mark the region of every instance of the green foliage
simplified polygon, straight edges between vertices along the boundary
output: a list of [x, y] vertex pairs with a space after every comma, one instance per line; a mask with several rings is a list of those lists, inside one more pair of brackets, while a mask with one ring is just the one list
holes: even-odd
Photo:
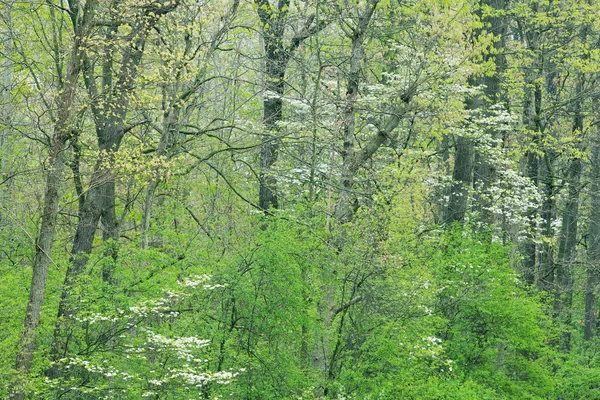
[[[59, 110], [56, 101], [63, 87], [72, 39], [72, 9], [80, 2], [6, 1], [0, 10], [0, 107], [0, 397], [7, 397], [17, 381], [31, 399], [313, 399], [600, 399], [598, 340], [582, 340], [586, 279], [594, 269], [581, 261], [593, 243], [588, 168], [583, 168], [579, 230], [574, 261], [565, 277], [572, 278], [572, 317], [559, 322], [551, 309], [559, 292], [557, 243], [569, 192], [569, 164], [576, 159], [589, 164], [591, 147], [598, 139], [598, 2], [418, 0], [288, 2], [182, 1], [144, 34], [131, 36], [172, 1], [98, 1], [76, 89], [70, 139], [61, 150], [67, 161], [60, 188], [52, 256], [31, 371], [14, 371], [28, 297], [44, 200], [48, 150]], [[74, 256], [87, 261], [71, 288], [64, 284], [86, 199], [105, 182], [115, 182], [114, 208], [104, 205], [91, 228], [92, 248]], [[466, 217], [453, 227], [440, 225], [452, 188], [452, 169], [461, 163], [453, 149], [458, 136], [470, 141], [474, 170], [465, 190]], [[263, 180], [275, 179], [279, 209], [257, 210], [256, 189]], [[281, 99], [276, 128], [265, 134], [263, 103]], [[334, 217], [342, 195], [348, 195], [353, 218], [343, 224]], [[115, 154], [98, 149], [109, 132], [124, 134]], [[534, 285], [522, 281], [527, 247], [533, 247]], [[536, 289], [547, 261], [555, 287]], [[265, 143], [276, 145], [269, 169], [261, 163]], [[111, 211], [117, 215], [119, 235], [108, 240]], [[572, 333], [571, 348], [557, 350], [562, 331]], [[57, 318], [59, 302], [68, 296], [71, 314]], [[283, 86], [283, 94], [264, 91], [268, 80]], [[56, 355], [56, 338], [68, 341], [64, 354]], [[136, 66], [127, 56], [140, 52], [139, 71]], [[598, 283], [591, 280], [589, 293], [597, 296]], [[269, 45], [273, 58], [266, 62], [264, 52]], [[115, 118], [114, 132], [104, 124]]]
[[415, 248], [410, 240], [395, 236], [388, 245], [395, 262], [389, 263], [383, 279], [375, 279], [376, 291], [385, 293], [382, 303], [390, 306], [379, 308], [365, 324], [369, 326], [367, 338], [354, 352], [340, 378], [350, 394], [362, 399], [412, 398], [417, 399], [456, 399], [553, 398], [556, 381], [552, 367], [557, 361], [555, 352], [548, 344], [552, 339], [551, 321], [544, 315], [542, 302], [526, 288], [509, 266], [508, 249], [500, 244], [485, 242], [485, 235], [477, 235], [457, 227], [452, 231], [419, 243]]
[[440, 291], [437, 308], [447, 321], [441, 332], [441, 337], [450, 344], [447, 349], [448, 356], [456, 362], [457, 370], [465, 376], [480, 383], [509, 398], [520, 396], [534, 398], [546, 398], [552, 395], [553, 389], [550, 367], [553, 361], [553, 352], [546, 344], [551, 338], [551, 323], [544, 314], [542, 303], [524, 284], [509, 266], [507, 247], [484, 241], [486, 236], [474, 237], [465, 229], [456, 228], [443, 237], [440, 252], [432, 256], [432, 264], [438, 268]]

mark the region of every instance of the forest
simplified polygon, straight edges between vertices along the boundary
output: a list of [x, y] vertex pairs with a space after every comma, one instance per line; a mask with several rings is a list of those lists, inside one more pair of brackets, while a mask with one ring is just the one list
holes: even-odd
[[0, 399], [98, 399], [391, 400], [600, 399], [600, 0], [0, 0]]

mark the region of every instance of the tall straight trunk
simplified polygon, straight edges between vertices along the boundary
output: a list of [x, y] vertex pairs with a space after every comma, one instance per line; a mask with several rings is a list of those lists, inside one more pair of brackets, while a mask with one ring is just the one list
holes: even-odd
[[[501, 82], [500, 77], [502, 73], [506, 68], [505, 45], [505, 37], [508, 24], [505, 16], [493, 15], [485, 18], [484, 21], [489, 23], [489, 32], [495, 36], [494, 46], [494, 54], [486, 54], [484, 61], [493, 61], [495, 67], [495, 71], [492, 75], [479, 78], [475, 84], [484, 86], [483, 93], [486, 97], [485, 102], [481, 107], [484, 114], [489, 114], [484, 109], [490, 105], [497, 104], [501, 101]], [[483, 154], [475, 149], [473, 172], [474, 202], [475, 208], [480, 214], [480, 221], [487, 225], [495, 223], [493, 214], [488, 211], [491, 205], [489, 197], [487, 195], [488, 189], [496, 179], [496, 172], [495, 165]], [[482, 0], [483, 5], [491, 6], [495, 12], [500, 12], [507, 9], [507, 0]], [[494, 139], [498, 139], [498, 132], [491, 130], [488, 134]]]
[[[567, 351], [571, 350], [571, 328], [573, 293], [573, 271], [577, 255], [577, 236], [579, 212], [579, 206], [581, 183], [581, 175], [583, 167], [583, 161], [581, 155], [575, 154], [570, 162], [568, 174], [568, 196], [564, 211], [559, 244], [557, 269], [556, 270], [556, 287], [554, 311], [559, 321], [564, 324], [560, 344], [562, 350]], [[573, 124], [572, 134], [575, 139], [583, 139], [584, 131], [584, 117], [583, 113], [584, 99], [584, 88], [586, 84], [586, 76], [584, 72], [578, 72], [572, 106]], [[587, 40], [589, 27], [586, 23], [581, 28], [579, 35], [581, 42], [585, 44]], [[584, 54], [583, 59], [589, 59], [588, 55]]]
[[[350, 68], [347, 79], [346, 98], [343, 120], [343, 145], [342, 156], [343, 162], [339, 193], [338, 206], [336, 213], [336, 219], [343, 224], [351, 219], [353, 212], [351, 204], [352, 200], [352, 189], [355, 171], [353, 171], [352, 161], [354, 157], [355, 135], [355, 104], [359, 88], [359, 78], [361, 69], [361, 65], [364, 57], [363, 45], [366, 26], [364, 30], [357, 30], [352, 38], [352, 47], [350, 59]], [[374, 10], [373, 6], [371, 13], [366, 15], [370, 18]]]
[[[485, 193], [495, 177], [494, 167], [484, 156], [477, 152], [471, 139], [458, 135], [455, 139], [455, 152], [453, 172], [453, 181], [449, 195], [449, 201], [445, 212], [444, 223], [450, 225], [455, 222], [460, 222], [464, 220], [467, 209], [469, 194], [469, 188], [473, 183], [475, 204], [476, 209], [480, 212], [482, 221], [489, 224], [493, 222], [491, 214], [486, 211], [490, 205]], [[505, 61], [502, 51], [504, 44], [504, 36], [506, 29], [506, 24], [502, 17], [493, 15], [482, 17], [480, 8], [477, 12], [480, 16], [489, 26], [489, 32], [496, 36], [494, 43], [495, 54], [485, 54], [485, 61], [493, 60], [496, 70], [494, 74], [470, 80], [469, 85], [474, 86], [483, 86], [484, 99], [477, 97], [466, 100], [467, 109], [475, 110], [484, 115], [489, 114], [485, 109], [498, 101], [500, 92], [500, 72], [504, 69]], [[506, 9], [506, 0], [482, 0], [480, 6], [488, 6], [498, 11]], [[477, 37], [484, 33], [479, 30], [474, 33]], [[489, 134], [495, 136], [494, 131]]]
[[[4, 180], [7, 172], [6, 163], [6, 156], [10, 154], [11, 150], [10, 141], [9, 137], [12, 129], [12, 121], [13, 106], [11, 102], [11, 91], [13, 83], [13, 60], [12, 62], [13, 50], [12, 13], [13, 2], [9, 1], [4, 6], [2, 18], [5, 24], [6, 29], [1, 38], [4, 44], [4, 59], [0, 64], [0, 124], [4, 125], [0, 129], [0, 179]], [[2, 210], [6, 208], [6, 202], [8, 195], [6, 188], [0, 189], [0, 225], [4, 219]]]
[[455, 142], [455, 154], [451, 190], [444, 220], [445, 224], [449, 225], [455, 222], [463, 222], [466, 213], [469, 193], [469, 187], [471, 186], [473, 167], [473, 144], [471, 140], [462, 136], [457, 136]]
[[[539, 209], [536, 207], [532, 207], [526, 211], [529, 222], [529, 236], [526, 240], [524, 246], [524, 253], [523, 268], [522, 272], [524, 281], [529, 285], [535, 282], [535, 274], [538, 257], [537, 258], [538, 246], [534, 238], [534, 237], [538, 228], [536, 222]], [[526, 155], [527, 159], [527, 175], [531, 181], [535, 188], [539, 188], [539, 173], [540, 169], [539, 164], [539, 159], [536, 150], [529, 150]], [[539, 137], [536, 133], [532, 141], [533, 145], [537, 148], [539, 141]]]
[[[540, 49], [543, 36], [539, 31], [544, 27], [524, 26], [519, 23], [519, 33], [532, 59], [531, 63], [524, 68], [525, 77], [524, 88], [523, 111], [522, 120], [530, 139], [529, 148], [525, 154], [526, 168], [526, 175], [538, 190], [542, 190], [540, 183], [540, 155], [544, 150], [542, 146], [543, 124], [542, 103], [543, 99], [543, 86], [541, 82], [541, 78], [547, 68], [544, 57]], [[538, 231], [538, 217], [540, 213], [540, 207], [532, 206], [525, 211], [528, 219], [528, 236], [524, 241], [522, 249], [523, 261], [521, 271], [524, 281], [531, 285], [535, 283], [540, 261], [539, 249], [536, 238]], [[539, 2], [533, 2], [532, 7], [532, 12], [537, 13], [540, 6]]]
[[[596, 135], [593, 139], [592, 149], [591, 170], [591, 200], [589, 234], [588, 261], [586, 271], [585, 302], [584, 331], [584, 340], [591, 340], [596, 334], [597, 326], [598, 300], [597, 293], [600, 280], [600, 270], [599, 266], [600, 256], [600, 144], [597, 142], [600, 137], [596, 126]], [[576, 95], [581, 96], [584, 92], [584, 85], [588, 77], [583, 73], [581, 73], [580, 79]], [[576, 112], [576, 117], [580, 118], [578, 129], [582, 132], [583, 127], [582, 114], [582, 100], [578, 100], [576, 104], [579, 108]], [[580, 35], [582, 43], [586, 44], [590, 28], [586, 23], [581, 30]], [[587, 61], [589, 61], [589, 53], [582, 56]], [[593, 3], [591, 0], [585, 2], [588, 6]], [[594, 105], [598, 106], [597, 97]], [[594, 46], [598, 48], [598, 42]]]
[[585, 305], [584, 339], [589, 340], [597, 335], [598, 309], [598, 286], [600, 282], [600, 147], [599, 138], [597, 137], [593, 144], [591, 166], [591, 199], [589, 231], [588, 261], [586, 274]]
[[270, 169], [278, 159], [279, 139], [279, 125], [283, 117], [282, 111], [284, 88], [285, 71], [287, 67], [287, 56], [286, 51], [282, 44], [282, 38], [270, 38], [265, 40], [266, 54], [266, 62], [265, 85], [266, 92], [263, 104], [263, 119], [266, 133], [260, 147], [260, 171], [259, 204], [260, 209], [278, 208], [279, 204], [276, 192], [277, 179]]
[[[575, 156], [570, 162], [567, 176], [568, 194], [564, 210], [559, 242], [556, 271], [556, 289], [554, 303], [554, 313], [556, 318], [564, 324], [560, 345], [561, 349], [567, 351], [571, 349], [571, 336], [570, 327], [572, 315], [573, 289], [573, 267], [576, 261], [577, 239], [581, 174], [583, 167], [583, 162], [580, 156]], [[581, 94], [584, 82], [580, 75], [576, 90], [577, 99], [574, 105], [573, 135], [580, 137], [583, 133], [583, 122]]]
[[[553, 222], [555, 218], [556, 214], [555, 185], [554, 180], [554, 169], [555, 157], [551, 150], [545, 150], [542, 165], [540, 168], [540, 180], [542, 183], [540, 186], [543, 200], [540, 214], [541, 218], [541, 232], [544, 237], [551, 238], [554, 236]], [[537, 286], [540, 289], [550, 293], [554, 286], [555, 261], [554, 263], [554, 248], [547, 240], [539, 246], [536, 278]]]
[[11, 98], [13, 63], [11, 58], [13, 51], [12, 13], [12, 8], [13, 4], [9, 1], [4, 7], [3, 14], [3, 19], [5, 22], [6, 30], [2, 38], [4, 45], [4, 59], [1, 64], [0, 99], [0, 120], [4, 126], [0, 132], [0, 174], [3, 175], [5, 170], [4, 165], [5, 156], [9, 150], [6, 147], [11, 126], [12, 111]]
[[275, 8], [268, 0], [255, 0], [257, 7], [257, 12], [261, 22], [265, 53], [265, 89], [263, 103], [263, 121], [265, 129], [265, 133], [261, 141], [260, 152], [259, 195], [259, 207], [264, 210], [279, 207], [279, 200], [277, 196], [277, 179], [271, 170], [277, 160], [280, 146], [279, 127], [280, 123], [283, 119], [283, 97], [285, 89], [285, 75], [289, 60], [294, 51], [307, 39], [327, 26], [328, 22], [316, 18], [316, 13], [310, 14], [304, 21], [304, 26], [287, 41], [285, 37], [290, 1], [286, 0], [280, 0]]
[[560, 347], [567, 352], [570, 348], [570, 343], [571, 337], [570, 330], [573, 295], [573, 269], [576, 259], [576, 253], [580, 186], [580, 182], [582, 167], [582, 159], [578, 158], [570, 161], [568, 182], [569, 186], [567, 200], [563, 214], [563, 218], [560, 235], [556, 269], [556, 288], [554, 304], [554, 313], [557, 319], [564, 324], [564, 330], [561, 336]]
[[290, 1], [280, 1], [276, 9], [271, 6], [267, 0], [256, 0], [258, 7], [258, 15], [261, 20], [265, 54], [265, 66], [264, 81], [265, 89], [263, 103], [263, 119], [265, 134], [261, 140], [260, 153], [259, 192], [259, 207], [264, 210], [280, 207], [277, 195], [277, 179], [271, 170], [278, 158], [279, 142], [279, 126], [283, 116], [282, 112], [285, 74], [290, 54], [290, 50], [284, 41], [285, 25], [287, 21], [287, 9]]
[[[36, 339], [36, 331], [40, 321], [53, 245], [54, 241], [61, 186], [62, 174], [65, 163], [65, 146], [72, 133], [72, 121], [74, 101], [84, 53], [83, 43], [89, 32], [88, 30], [96, 5], [96, 1], [88, 0], [85, 5], [80, 15], [74, 17], [74, 29], [75, 33], [63, 86], [58, 98], [58, 111], [49, 156], [42, 220], [37, 242], [33, 270], [32, 280], [22, 334], [19, 344], [19, 350], [16, 361], [15, 368], [22, 380], [30, 371]], [[21, 387], [22, 381], [15, 385], [10, 398], [17, 399], [24, 399], [24, 393]]]
[[[537, 77], [540, 72], [532, 72], [528, 78], [528, 84], [526, 89], [524, 105], [524, 113], [523, 117], [524, 123], [532, 137], [530, 146], [533, 147], [526, 152], [527, 165], [527, 174], [536, 188], [540, 188], [540, 162], [539, 153], [540, 149], [542, 88], [541, 84], [538, 82]], [[539, 211], [538, 207], [533, 207], [526, 211], [529, 219], [529, 238], [525, 241], [524, 248], [524, 257], [522, 274], [525, 282], [530, 285], [534, 284], [538, 262], [538, 246], [534, 238], [538, 229], [537, 222], [537, 218]]]

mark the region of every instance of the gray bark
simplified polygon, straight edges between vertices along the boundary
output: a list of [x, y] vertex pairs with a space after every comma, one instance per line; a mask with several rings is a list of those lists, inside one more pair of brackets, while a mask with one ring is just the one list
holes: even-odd
[[11, 58], [13, 49], [12, 14], [12, 2], [8, 2], [4, 7], [4, 12], [3, 19], [5, 22], [6, 30], [2, 38], [4, 45], [4, 59], [1, 65], [2, 72], [2, 77], [0, 85], [0, 123], [4, 126], [0, 132], [0, 173], [4, 174], [5, 169], [4, 164], [5, 155], [8, 151], [7, 147], [8, 138], [11, 127], [12, 112], [11, 97], [13, 63]]
[[600, 282], [600, 144], [597, 138], [594, 143], [592, 151], [591, 172], [591, 199], [589, 231], [588, 264], [586, 274], [585, 301], [584, 339], [589, 340], [597, 335], [598, 290], [598, 286]]
[[[533, 134], [531, 148], [526, 154], [527, 160], [527, 174], [536, 188], [540, 188], [540, 160], [539, 155], [541, 128], [541, 114], [542, 92], [541, 84], [537, 81], [538, 73], [531, 73], [528, 79], [528, 84], [526, 89], [524, 105], [524, 124], [527, 128], [529, 132]], [[533, 238], [537, 230], [536, 218], [539, 212], [538, 208], [533, 208], [527, 211], [530, 222], [529, 228], [531, 237], [525, 242], [524, 249], [523, 278], [530, 285], [535, 282], [536, 267], [538, 262], [538, 248]]]
[[277, 180], [272, 173], [271, 168], [277, 160], [279, 145], [279, 124], [282, 120], [282, 101], [285, 87], [284, 80], [290, 53], [284, 41], [285, 26], [289, 1], [280, 1], [277, 9], [273, 9], [267, 0], [256, 0], [258, 7], [258, 14], [262, 24], [265, 55], [265, 92], [263, 102], [263, 120], [266, 133], [262, 139], [260, 150], [259, 195], [259, 207], [264, 210], [271, 208], [278, 208], [279, 204], [276, 192]]
[[[455, 139], [455, 155], [453, 173], [453, 181], [449, 196], [449, 200], [444, 219], [446, 226], [456, 222], [462, 223], [466, 214], [469, 196], [469, 189], [472, 182], [474, 189], [475, 209], [480, 212], [482, 222], [489, 224], [493, 222], [491, 214], [486, 212], [489, 203], [485, 195], [487, 189], [495, 178], [495, 172], [494, 167], [483, 155], [476, 151], [474, 144], [471, 139], [457, 135]], [[484, 61], [494, 60], [496, 70], [493, 75], [475, 78], [470, 80], [470, 86], [484, 86], [483, 92], [484, 98], [472, 98], [467, 100], [467, 108], [471, 110], [477, 110], [484, 115], [489, 113], [485, 111], [486, 107], [497, 102], [500, 97], [500, 73], [504, 69], [505, 59], [502, 50], [504, 46], [504, 37], [506, 30], [506, 22], [502, 16], [491, 15], [481, 19], [490, 26], [486, 33], [493, 33], [496, 37], [494, 44], [495, 54], [485, 54]], [[503, 10], [507, 7], [506, 0], [483, 0], [480, 4], [489, 6], [496, 10]], [[483, 34], [484, 30], [479, 30], [474, 33], [478, 37]], [[497, 136], [494, 131], [489, 133], [492, 137]], [[481, 9], [476, 12], [481, 15]]]
[[[485, 97], [483, 108], [492, 104], [498, 104], [501, 100], [501, 82], [500, 77], [506, 66], [506, 58], [504, 53], [505, 45], [505, 40], [508, 24], [505, 16], [493, 15], [485, 18], [484, 21], [489, 23], [488, 31], [495, 36], [494, 47], [494, 54], [486, 54], [483, 60], [488, 61], [493, 60], [495, 67], [495, 72], [490, 76], [485, 76], [476, 80], [475, 86], [484, 85], [483, 93]], [[480, 212], [480, 221], [488, 225], [495, 222], [492, 214], [487, 211], [490, 207], [489, 198], [485, 195], [491, 185], [496, 179], [496, 167], [483, 155], [479, 152], [475, 151], [474, 158], [473, 177], [474, 199], [475, 209]], [[481, 2], [499, 11], [506, 10], [507, 4], [507, 0], [487, 0]], [[498, 132], [492, 130], [489, 134], [493, 139], [498, 139]]]
[[[576, 259], [580, 191], [581, 187], [580, 183], [583, 166], [582, 157], [576, 156], [570, 160], [567, 178], [568, 194], [564, 210], [559, 242], [556, 271], [556, 289], [554, 303], [554, 316], [564, 324], [560, 342], [561, 349], [567, 351], [571, 349], [571, 336], [570, 327], [572, 315], [573, 291], [573, 269]], [[583, 133], [583, 121], [581, 96], [584, 77], [580, 77], [576, 90], [577, 100], [574, 105], [574, 113], [573, 134], [580, 137]]]
[[[39, 325], [44, 298], [55, 233], [61, 186], [62, 174], [65, 162], [65, 146], [72, 133], [72, 117], [74, 101], [83, 57], [84, 57], [83, 42], [87, 35], [96, 5], [96, 1], [88, 0], [85, 5], [82, 12], [75, 18], [74, 28], [75, 34], [63, 87], [58, 99], [58, 112], [49, 157], [41, 227], [37, 241], [33, 270], [32, 281], [22, 335], [19, 344], [19, 350], [16, 361], [15, 368], [22, 380], [29, 373], [36, 341], [36, 330]], [[24, 393], [21, 387], [21, 382], [17, 383], [11, 394], [12, 399], [24, 399]]]
[[343, 148], [342, 153], [343, 165], [339, 192], [338, 207], [336, 211], [336, 218], [342, 223], [347, 222], [351, 219], [353, 212], [351, 207], [353, 179], [357, 168], [353, 165], [355, 140], [355, 104], [359, 89], [359, 83], [361, 68], [364, 56], [363, 44], [365, 37], [365, 31], [375, 10], [377, 2], [372, 2], [360, 19], [359, 24], [352, 38], [352, 44], [350, 60], [350, 68], [347, 79], [346, 100], [343, 121]]
[[[88, 190], [79, 213], [79, 220], [73, 242], [72, 259], [66, 274], [58, 310], [58, 319], [55, 329], [51, 357], [53, 361], [67, 356], [69, 323], [77, 311], [75, 304], [77, 299], [72, 299], [72, 290], [83, 273], [93, 246], [93, 242], [101, 217], [104, 229], [103, 238], [118, 241], [119, 232], [115, 210], [115, 182], [112, 171], [104, 167], [111, 164], [114, 154], [118, 151], [125, 133], [125, 121], [131, 93], [135, 87], [134, 83], [142, 57], [147, 34], [160, 16], [173, 10], [178, 4], [174, 3], [166, 7], [146, 8], [147, 15], [142, 15], [133, 28], [128, 38], [129, 44], [123, 51], [121, 62], [121, 71], [113, 87], [110, 72], [105, 69], [112, 66], [106, 64], [102, 79], [108, 93], [105, 97], [104, 113], [97, 109], [98, 103], [93, 106], [98, 144], [101, 153], [96, 163], [90, 182]], [[87, 76], [86, 85], [93, 99], [97, 93], [94, 80]], [[111, 263], [102, 273], [104, 279], [109, 283], [112, 276]], [[60, 376], [59, 366], [55, 364], [48, 373], [50, 377]], [[110, 252], [109, 256], [116, 259], [116, 246]]]
[[563, 214], [563, 218], [559, 242], [556, 270], [556, 287], [554, 307], [554, 311], [556, 318], [564, 324], [564, 330], [561, 336], [560, 345], [561, 349], [569, 351], [571, 338], [570, 330], [573, 296], [573, 269], [576, 259], [576, 253], [578, 221], [580, 182], [582, 167], [582, 160], [578, 158], [571, 160], [569, 168], [568, 185], [568, 197]]
[[401, 117], [405, 114], [416, 89], [414, 85], [401, 94], [402, 104], [394, 108], [389, 116], [370, 138], [360, 151], [355, 151], [355, 103], [359, 91], [361, 66], [364, 56], [363, 44], [368, 27], [379, 0], [372, 0], [367, 3], [366, 8], [359, 18], [357, 26], [352, 32], [351, 39], [352, 43], [350, 59], [350, 68], [347, 79], [346, 99], [343, 120], [343, 130], [342, 171], [339, 189], [337, 205], [335, 211], [335, 217], [339, 223], [343, 224], [351, 220], [355, 210], [352, 205], [354, 198], [353, 190], [355, 175], [364, 164], [368, 160], [377, 152], [380, 147], [391, 139], [394, 131], [401, 121]]
[[[543, 201], [541, 210], [542, 230], [542, 234], [547, 238], [551, 238], [555, 235], [552, 225], [556, 215], [555, 187], [554, 178], [554, 159], [555, 157], [551, 151], [547, 150], [544, 154], [542, 166], [540, 169], [540, 179], [543, 184], [539, 186], [542, 192]], [[554, 286], [554, 275], [555, 271], [554, 252], [554, 247], [546, 241], [545, 243], [541, 244], [538, 253], [538, 260], [536, 278], [538, 288], [545, 291], [551, 291]]]
[[277, 179], [270, 169], [276, 163], [280, 146], [279, 125], [283, 118], [283, 99], [285, 87], [285, 75], [290, 57], [303, 41], [323, 29], [329, 22], [319, 20], [315, 23], [315, 14], [311, 14], [304, 22], [304, 27], [287, 42], [285, 38], [286, 26], [288, 19], [289, 0], [280, 0], [275, 9], [268, 0], [255, 0], [258, 7], [257, 12], [261, 22], [265, 54], [265, 92], [263, 102], [263, 120], [265, 131], [261, 144], [260, 151], [259, 196], [259, 207], [264, 210], [280, 207], [277, 195]]
[[471, 186], [473, 166], [473, 144], [471, 140], [461, 136], [457, 136], [455, 144], [455, 155], [451, 191], [444, 221], [446, 225], [450, 225], [455, 222], [463, 223], [467, 208], [469, 193], [469, 187]]

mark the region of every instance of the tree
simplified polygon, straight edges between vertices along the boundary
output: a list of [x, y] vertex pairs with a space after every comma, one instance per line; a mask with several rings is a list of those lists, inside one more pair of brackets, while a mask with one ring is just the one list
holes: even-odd
[[[89, 93], [98, 143], [99, 154], [87, 193], [78, 193], [83, 200], [80, 203], [79, 218], [71, 252], [72, 261], [67, 270], [58, 312], [58, 320], [55, 331], [52, 353], [55, 361], [68, 354], [68, 335], [64, 332], [66, 321], [73, 318], [75, 313], [71, 291], [84, 271], [100, 219], [102, 218], [104, 230], [102, 239], [119, 242], [119, 231], [115, 207], [115, 182], [109, 167], [121, 145], [124, 135], [132, 129], [126, 125], [126, 118], [143, 54], [147, 37], [161, 16], [173, 11], [178, 5], [177, 1], [163, 3], [150, 1], [132, 8], [127, 4], [115, 4], [113, 19], [108, 21], [109, 26], [105, 38], [108, 44], [105, 49], [106, 57], [103, 61], [101, 77], [103, 92], [99, 92], [94, 75], [95, 66], [88, 56], [84, 58], [86, 78], [85, 82]], [[114, 46], [112, 42], [114, 33], [112, 26], [116, 24], [117, 28], [124, 25], [129, 28], [121, 45]], [[113, 75], [115, 52], [120, 52], [120, 66], [118, 74]], [[105, 280], [110, 281], [112, 271], [106, 270], [102, 274]], [[54, 367], [49, 375], [54, 376], [58, 373]], [[117, 257], [115, 252], [111, 257]]]
[[[64, 85], [59, 93], [57, 105], [58, 111], [49, 156], [42, 220], [36, 247], [32, 279], [28, 303], [15, 367], [22, 379], [29, 373], [36, 341], [36, 330], [40, 322], [41, 309], [43, 305], [49, 266], [51, 262], [52, 248], [54, 242], [62, 176], [65, 160], [65, 146], [72, 134], [72, 122], [74, 102], [80, 73], [85, 53], [85, 42], [89, 37], [96, 5], [95, 1], [88, 1], [82, 7], [76, 2], [72, 3], [71, 18], [73, 25], [74, 36], [71, 48], [69, 62], [64, 81]], [[24, 398], [22, 387], [23, 381], [19, 380], [16, 384], [11, 396], [16, 399]]]
[[[259, 207], [264, 210], [279, 207], [276, 190], [277, 178], [269, 171], [278, 158], [279, 140], [279, 125], [283, 119], [283, 98], [285, 90], [285, 76], [290, 58], [299, 46], [309, 37], [327, 26], [328, 21], [324, 19], [315, 20], [316, 12], [312, 11], [296, 26], [289, 24], [293, 20], [290, 16], [290, 2], [286, 0], [278, 2], [276, 7], [267, 0], [255, 0], [258, 14], [261, 24], [265, 55], [263, 117], [266, 133], [261, 141], [260, 156], [259, 197]], [[291, 28], [293, 33], [290, 42], [285, 39], [286, 28]], [[319, 2], [314, 6], [319, 9]]]
[[[490, 71], [479, 71], [477, 75], [470, 78], [469, 84], [474, 87], [483, 87], [482, 93], [474, 95], [466, 100], [466, 108], [474, 115], [480, 113], [491, 116], [490, 108], [494, 105], [500, 103], [501, 97], [500, 77], [505, 64], [504, 51], [507, 23], [502, 13], [506, 10], [507, 2], [503, 0], [480, 1], [475, 11], [481, 21], [482, 27], [474, 31], [472, 40], [474, 47], [487, 45], [488, 35], [493, 35], [493, 39], [484, 53], [482, 65], [491, 64]], [[490, 215], [486, 210], [491, 206], [484, 195], [494, 180], [494, 166], [486, 159], [486, 155], [476, 151], [475, 147], [477, 138], [470, 138], [459, 134], [455, 139], [455, 151], [452, 181], [449, 198], [444, 220], [447, 225], [457, 222], [463, 223], [466, 214], [471, 184], [475, 189], [474, 195], [478, 197], [476, 206], [482, 214], [482, 223], [491, 224]], [[486, 132], [493, 139], [497, 139], [498, 134], [494, 132]]]

